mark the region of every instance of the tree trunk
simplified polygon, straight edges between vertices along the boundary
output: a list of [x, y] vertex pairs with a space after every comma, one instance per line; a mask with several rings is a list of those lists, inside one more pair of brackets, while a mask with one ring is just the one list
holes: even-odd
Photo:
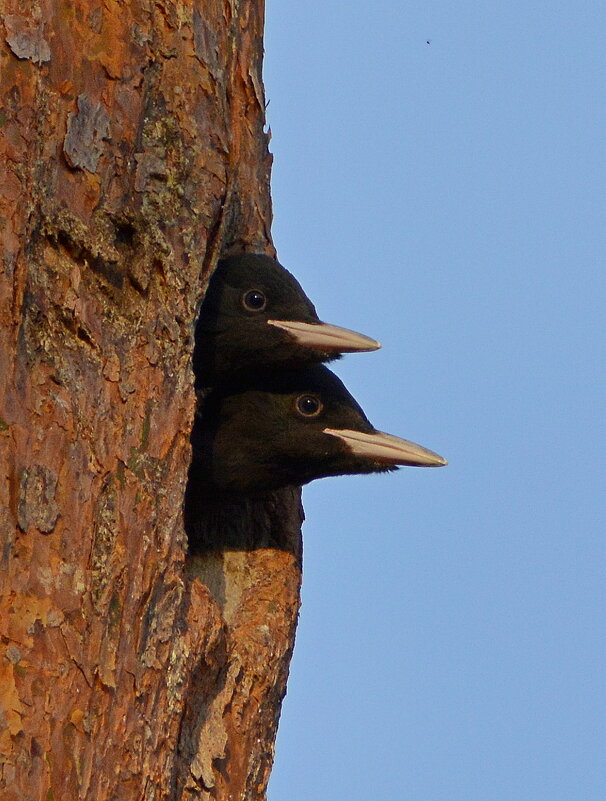
[[265, 502], [228, 505], [205, 521], [212, 548], [188, 558], [182, 506], [190, 456], [189, 437], [195, 402], [191, 364], [194, 322], [204, 287], [220, 253], [248, 251], [273, 253], [270, 236], [269, 159], [261, 75], [263, 0], [217, 2], [52, 0], [23, 5], [17, 0], [0, 0], [0, 193], [3, 251], [0, 273], [0, 460], [4, 478], [0, 483], [0, 796], [3, 801], [183, 799], [264, 799], [274, 739], [294, 638], [300, 582], [300, 499], [297, 490], [278, 492]]

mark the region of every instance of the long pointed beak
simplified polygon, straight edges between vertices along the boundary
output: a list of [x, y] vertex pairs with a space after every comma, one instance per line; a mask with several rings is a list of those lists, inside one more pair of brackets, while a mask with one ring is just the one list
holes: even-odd
[[347, 353], [352, 352], [373, 351], [380, 348], [381, 344], [373, 339], [345, 328], [324, 323], [308, 323], [296, 321], [268, 320], [268, 324], [284, 330], [290, 334], [298, 344], [308, 347], [320, 349], [325, 352]]
[[437, 467], [446, 465], [448, 461], [439, 455], [417, 444], [383, 432], [367, 433], [352, 430], [324, 428], [324, 433], [334, 436], [342, 440], [354, 455], [387, 464], [426, 467]]

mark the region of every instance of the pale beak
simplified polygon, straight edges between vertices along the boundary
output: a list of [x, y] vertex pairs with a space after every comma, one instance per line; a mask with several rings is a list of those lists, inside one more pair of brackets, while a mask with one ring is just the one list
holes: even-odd
[[373, 339], [345, 328], [323, 323], [308, 323], [296, 321], [268, 320], [268, 324], [286, 331], [297, 343], [306, 347], [315, 348], [328, 353], [334, 352], [339, 353], [373, 351], [380, 348], [381, 344]]
[[435, 453], [417, 444], [383, 432], [367, 433], [352, 430], [324, 428], [324, 433], [338, 438], [344, 442], [352, 454], [367, 459], [387, 464], [426, 467], [435, 467], [447, 465], [447, 460]]

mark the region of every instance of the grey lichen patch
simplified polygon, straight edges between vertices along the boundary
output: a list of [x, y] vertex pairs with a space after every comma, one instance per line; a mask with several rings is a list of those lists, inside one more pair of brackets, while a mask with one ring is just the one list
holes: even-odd
[[38, 64], [50, 61], [51, 56], [50, 47], [43, 35], [43, 27], [27, 17], [19, 15], [5, 15], [4, 22], [7, 32], [6, 41], [14, 54], [20, 59], [26, 59]]
[[41, 533], [49, 534], [54, 530], [59, 514], [59, 509], [55, 501], [57, 482], [57, 475], [44, 466], [36, 464], [21, 470], [17, 514], [19, 527], [25, 532], [31, 527], [38, 529]]
[[[163, 460], [150, 456], [140, 448], [132, 446], [125, 466], [138, 478], [142, 481], [162, 482], [164, 480], [165, 464]], [[159, 487], [156, 492], [160, 491]]]
[[6, 649], [6, 656], [9, 661], [14, 665], [18, 664], [22, 657], [21, 653], [17, 647], [13, 645], [9, 645]]
[[146, 455], [141, 453], [141, 451], [133, 445], [130, 450], [130, 454], [126, 464], [127, 468], [140, 479], [146, 479], [145, 471]]
[[80, 94], [77, 99], [78, 113], [72, 112], [68, 115], [67, 131], [64, 141], [63, 150], [66, 160], [71, 167], [85, 169], [92, 173], [96, 172], [98, 163], [103, 151], [103, 140], [108, 138], [109, 132], [109, 117], [102, 103], [92, 103], [86, 94]]
[[[135, 155], [137, 166], [135, 189], [143, 194], [142, 208], [148, 227], [156, 221], [161, 224], [154, 227], [164, 230], [169, 226], [177, 223], [183, 211], [183, 204], [191, 174], [193, 156], [191, 143], [185, 144], [183, 132], [180, 128], [172, 108], [174, 97], [169, 100], [162, 95], [159, 90], [155, 89], [151, 93], [153, 100], [146, 105], [144, 123], [141, 133], [140, 147]], [[149, 85], [152, 86], [157, 76], [149, 71]]]
[[100, 214], [95, 216], [94, 226], [84, 224], [78, 217], [71, 213], [64, 207], [59, 208], [48, 206], [43, 210], [40, 232], [45, 236], [55, 245], [59, 245], [65, 248], [71, 258], [95, 268], [94, 262], [99, 261], [113, 265], [117, 264], [120, 258], [120, 253], [114, 242], [114, 226]]
[[[95, 215], [93, 224], [88, 226], [64, 208], [54, 208], [49, 205], [44, 209], [40, 233], [45, 236], [52, 248], [63, 252], [68, 259], [76, 262], [83, 272], [89, 270], [103, 279], [105, 286], [110, 285], [112, 289], [123, 290], [125, 283], [124, 272], [128, 254], [123, 254], [115, 245], [115, 227], [112, 220], [101, 213]], [[70, 271], [74, 265], [69, 264]]]
[[102, 6], [99, 6], [90, 11], [87, 21], [90, 28], [95, 34], [100, 34], [102, 30], [103, 20], [103, 10]]
[[118, 531], [117, 508], [117, 493], [114, 476], [110, 474], [105, 479], [97, 500], [94, 517], [94, 538], [90, 561], [91, 575], [91, 591], [94, 604], [100, 608], [106, 600], [106, 594], [115, 585], [117, 568], [113, 563], [116, 550], [115, 545]]
[[150, 667], [158, 662], [162, 644], [170, 642], [175, 638], [177, 628], [176, 615], [181, 606], [183, 594], [183, 584], [178, 584], [168, 590], [163, 586], [155, 586], [151, 595], [148, 609], [141, 626], [141, 654], [140, 659], [142, 664]]
[[131, 28], [131, 38], [139, 47], [143, 47], [147, 44], [151, 42], [152, 38], [149, 32], [144, 30], [138, 23], [134, 23]]

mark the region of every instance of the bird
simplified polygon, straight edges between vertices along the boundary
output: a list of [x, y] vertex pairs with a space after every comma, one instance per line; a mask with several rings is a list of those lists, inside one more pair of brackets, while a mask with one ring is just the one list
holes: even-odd
[[401, 465], [435, 467], [448, 464], [443, 457], [413, 442], [376, 430], [339, 378], [324, 365], [312, 365], [298, 369], [261, 368], [212, 389], [200, 405], [192, 431], [192, 464], [189, 479], [189, 496], [220, 498], [254, 497], [288, 486], [300, 486], [322, 477], [390, 471]]
[[266, 365], [299, 366], [333, 360], [343, 353], [378, 350], [381, 346], [378, 341], [350, 330], [321, 322], [313, 305], [294, 276], [276, 260], [264, 254], [240, 254], [221, 259], [210, 280], [196, 326], [193, 364], [196, 386], [202, 388], [212, 387], [242, 371]]

